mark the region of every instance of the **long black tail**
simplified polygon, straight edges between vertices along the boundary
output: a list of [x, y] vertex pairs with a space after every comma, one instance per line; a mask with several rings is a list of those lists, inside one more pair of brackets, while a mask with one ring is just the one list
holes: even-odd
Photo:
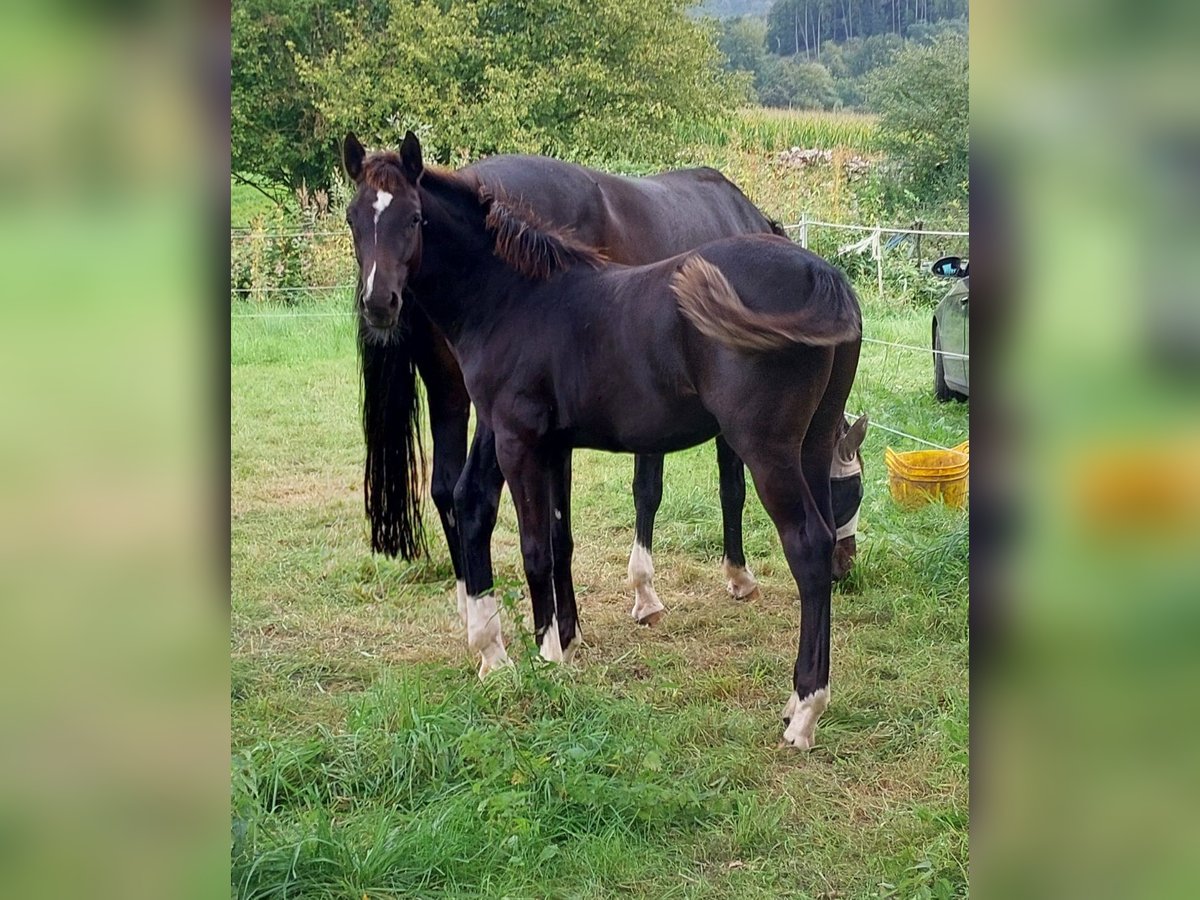
[[360, 317], [359, 322], [358, 345], [361, 368], [362, 423], [366, 449], [364, 484], [365, 509], [371, 528], [372, 551], [411, 561], [427, 551], [422, 512], [426, 464], [421, 438], [420, 411], [415, 363], [409, 348], [407, 330], [380, 344]]

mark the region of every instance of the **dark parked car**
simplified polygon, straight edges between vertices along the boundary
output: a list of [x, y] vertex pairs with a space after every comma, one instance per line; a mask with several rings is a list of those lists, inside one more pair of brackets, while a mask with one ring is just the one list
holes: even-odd
[[958, 257], [942, 257], [932, 265], [932, 274], [956, 280], [934, 311], [932, 326], [932, 347], [934, 351], [934, 385], [936, 398], [944, 403], [952, 399], [964, 401], [969, 397], [969, 262]]

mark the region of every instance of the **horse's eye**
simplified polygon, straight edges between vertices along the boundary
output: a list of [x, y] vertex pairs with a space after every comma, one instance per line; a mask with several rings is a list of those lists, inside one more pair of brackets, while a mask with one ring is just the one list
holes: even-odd
[[410, 221], [410, 226], [414, 227], [421, 223], [421, 215], [418, 211], [418, 213], [414, 213]]

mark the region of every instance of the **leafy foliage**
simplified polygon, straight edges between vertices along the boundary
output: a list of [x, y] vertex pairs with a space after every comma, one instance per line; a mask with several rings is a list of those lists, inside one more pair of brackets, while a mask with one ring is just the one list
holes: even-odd
[[323, 145], [350, 128], [377, 142], [394, 146], [408, 128], [419, 132], [430, 156], [442, 161], [494, 152], [537, 152], [593, 161], [628, 159], [669, 162], [677, 148], [676, 126], [684, 122], [714, 120], [747, 96], [746, 79], [722, 71], [710, 27], [684, 16], [685, 0], [532, 0], [519, 4], [488, 0], [447, 4], [423, 0], [392, 0], [382, 26], [341, 10], [333, 16], [337, 37], [330, 52], [313, 52], [296, 43], [296, 69], [318, 112], [313, 135]]
[[787, 59], [769, 58], [764, 67], [756, 84], [761, 104], [766, 106], [805, 109], [828, 109], [833, 107], [839, 98], [833, 79], [828, 69], [819, 63], [803, 61], [797, 58]]
[[360, 5], [356, 0], [239, 0], [231, 9], [231, 170], [282, 198], [304, 183], [317, 187], [326, 186], [330, 170], [330, 146], [316, 138], [320, 123], [309, 89], [299, 79], [289, 45], [307, 55], [323, 55], [334, 46], [332, 18], [338, 10], [356, 9], [365, 22], [376, 21], [387, 0], [371, 0]]
[[756, 73], [762, 69], [766, 55], [765, 43], [766, 35], [766, 27], [763, 20], [751, 17], [738, 17], [721, 21], [718, 26], [717, 41], [718, 48], [725, 57], [725, 67], [731, 71], [741, 71]]
[[968, 57], [966, 40], [955, 34], [943, 34], [928, 46], [911, 45], [900, 51], [892, 65], [877, 71], [869, 78], [869, 93], [880, 114], [880, 136], [884, 147], [899, 167], [893, 177], [893, 183], [911, 199], [920, 198], [923, 204], [945, 204], [965, 208], [968, 195], [969, 159], [968, 115]]

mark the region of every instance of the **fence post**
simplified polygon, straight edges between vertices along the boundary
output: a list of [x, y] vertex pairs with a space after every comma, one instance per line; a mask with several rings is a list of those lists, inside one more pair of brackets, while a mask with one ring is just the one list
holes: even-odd
[[877, 223], [873, 236], [873, 254], [875, 258], [877, 266], [877, 273], [878, 295], [882, 300], [883, 294], [883, 276], [882, 253], [881, 230]]
[[914, 221], [913, 227], [916, 232], [915, 239], [916, 261], [916, 269], [921, 270], [921, 233], [923, 229], [923, 220]]
[[804, 249], [808, 249], [808, 224], [807, 213], [806, 211], [802, 213], [799, 225], [800, 237], [800, 244]]

